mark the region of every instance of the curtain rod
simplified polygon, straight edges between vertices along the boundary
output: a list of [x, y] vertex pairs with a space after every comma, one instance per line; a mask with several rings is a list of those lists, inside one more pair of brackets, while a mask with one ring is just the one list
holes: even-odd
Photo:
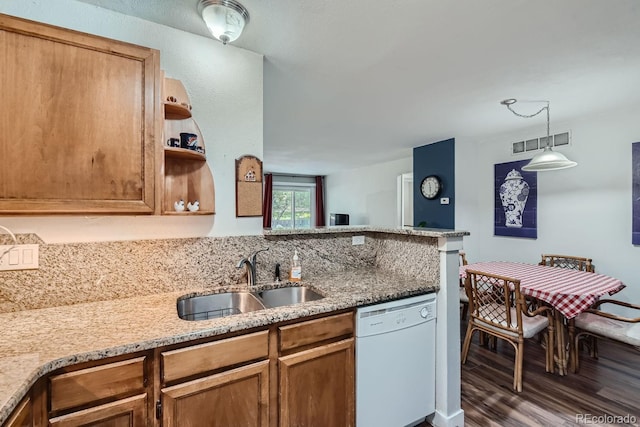
[[325, 175], [309, 175], [297, 174], [299, 175], [291, 174], [286, 174], [270, 172], [265, 172], [265, 174], [271, 174], [275, 177], [287, 177], [294, 178], [298, 177], [309, 178], [314, 178], [317, 176], [325, 177]]

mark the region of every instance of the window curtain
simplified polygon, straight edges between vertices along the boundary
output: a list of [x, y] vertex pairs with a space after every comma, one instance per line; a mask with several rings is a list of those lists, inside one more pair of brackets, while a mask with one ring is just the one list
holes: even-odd
[[263, 210], [263, 228], [271, 228], [272, 218], [272, 199], [273, 179], [272, 174], [264, 174], [264, 187]]
[[315, 203], [316, 213], [315, 211], [316, 226], [319, 227], [325, 226], [324, 202], [323, 191], [323, 176], [316, 176], [315, 179], [316, 184], [315, 199]]

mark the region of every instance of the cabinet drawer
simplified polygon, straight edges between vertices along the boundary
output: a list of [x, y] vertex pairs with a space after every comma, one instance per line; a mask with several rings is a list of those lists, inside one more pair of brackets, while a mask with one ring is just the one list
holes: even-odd
[[296, 348], [324, 341], [347, 336], [352, 336], [354, 331], [354, 325], [353, 312], [342, 314], [314, 320], [299, 323], [287, 326], [279, 327], [279, 340], [280, 351], [287, 351]]
[[165, 383], [226, 367], [268, 357], [268, 330], [255, 333], [203, 344], [161, 353], [162, 365], [162, 378]]
[[143, 392], [145, 386], [144, 381], [144, 368], [146, 356], [80, 370], [59, 375], [55, 375], [50, 378], [51, 402], [51, 411], [58, 411], [87, 404], [114, 396], [122, 397], [126, 395]]

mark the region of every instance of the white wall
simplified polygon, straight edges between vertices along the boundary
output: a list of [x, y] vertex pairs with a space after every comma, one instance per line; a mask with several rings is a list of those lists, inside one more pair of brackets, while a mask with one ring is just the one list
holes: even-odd
[[520, 139], [536, 136], [545, 130], [539, 128], [517, 135], [499, 135], [482, 142], [456, 137], [456, 225], [458, 229], [470, 231], [471, 235], [463, 239], [468, 261], [507, 260], [533, 263], [539, 261], [541, 253], [552, 253], [591, 257], [595, 263], [596, 272], [613, 276], [622, 280], [628, 287], [615, 297], [625, 300], [640, 301], [640, 284], [639, 273], [640, 248], [631, 245], [632, 210], [631, 179], [631, 143], [640, 141], [640, 105], [565, 123], [551, 123], [553, 129], [560, 131], [572, 129], [572, 146], [562, 150], [570, 159], [578, 162], [578, 166], [572, 169], [538, 173], [538, 239], [525, 239], [493, 236], [494, 205], [493, 190], [494, 164], [524, 159], [532, 156], [512, 156], [509, 151], [509, 144]]
[[229, 45], [225, 46], [211, 38], [202, 37], [72, 0], [3, 0], [0, 4], [0, 13], [7, 14], [154, 48], [161, 51], [161, 66], [167, 76], [181, 80], [187, 89], [193, 109], [193, 115], [203, 135], [207, 152], [207, 161], [213, 173], [216, 192], [216, 214], [212, 216], [184, 217], [115, 216], [69, 217], [0, 217], [0, 224], [7, 226], [17, 233], [35, 232], [47, 242], [68, 242], [206, 236], [262, 234], [262, 218], [235, 218], [235, 159], [248, 153], [263, 159], [263, 59], [262, 55]]
[[350, 225], [366, 225], [390, 227], [396, 227], [397, 181], [397, 176], [403, 173], [411, 172], [413, 168], [413, 160], [411, 156], [406, 158], [377, 164], [370, 166], [333, 173], [327, 176], [325, 181], [326, 193], [325, 209], [327, 217], [327, 224], [329, 224], [328, 213], [345, 213], [350, 215]]
[[[640, 141], [640, 105], [566, 122], [552, 122], [552, 131], [572, 130], [572, 145], [561, 150], [571, 159], [578, 162], [578, 166], [567, 170], [538, 173], [538, 239], [530, 239], [493, 236], [494, 207], [493, 184], [495, 164], [525, 159], [532, 155], [513, 156], [510, 152], [510, 142], [538, 136], [544, 132], [544, 125], [529, 127], [520, 133], [499, 135], [481, 141], [468, 137], [456, 137], [456, 229], [469, 231], [471, 235], [464, 238], [464, 247], [470, 261], [506, 260], [533, 263], [539, 262], [541, 253], [555, 253], [591, 257], [594, 261], [596, 272], [613, 276], [622, 280], [628, 286], [614, 297], [628, 301], [640, 302], [640, 283], [638, 267], [640, 263], [640, 248], [631, 244], [632, 203], [631, 188], [631, 143]], [[396, 210], [395, 188], [396, 176], [404, 172], [412, 171], [412, 159], [408, 158], [328, 175], [326, 180], [327, 194], [327, 212], [350, 213], [351, 224], [364, 224], [394, 226]]]

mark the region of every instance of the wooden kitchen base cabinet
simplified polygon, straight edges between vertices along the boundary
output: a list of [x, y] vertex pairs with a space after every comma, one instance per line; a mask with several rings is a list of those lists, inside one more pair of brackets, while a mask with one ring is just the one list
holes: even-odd
[[263, 361], [163, 389], [162, 390], [162, 427], [198, 426], [217, 427], [238, 426], [269, 427], [269, 361]]
[[177, 344], [161, 348], [61, 368], [39, 379], [2, 427], [177, 427], [294, 427], [349, 427], [355, 424], [355, 358], [354, 313], [350, 311], [307, 320], [290, 321], [272, 325], [267, 329], [250, 331]]
[[51, 419], [49, 423], [50, 427], [79, 427], [83, 426], [100, 427], [142, 427], [147, 426], [147, 395], [143, 394], [83, 410]]
[[257, 332], [167, 351], [161, 353], [163, 386], [158, 411], [161, 415], [162, 427], [200, 426], [213, 427], [239, 426], [269, 427], [269, 365], [268, 354], [269, 331], [265, 330]]
[[280, 426], [308, 426], [339, 427], [354, 426], [354, 375], [355, 369], [354, 360], [355, 340], [351, 338], [345, 340], [293, 354], [279, 359], [280, 399]]
[[33, 426], [33, 419], [32, 404], [30, 398], [26, 397], [18, 406], [12, 415], [6, 423], [6, 427], [29, 427]]
[[308, 321], [300, 322], [278, 328], [279, 340], [279, 356], [278, 361], [280, 405], [279, 412], [279, 426], [312, 427], [316, 426], [331, 427], [346, 427], [353, 426], [355, 421], [355, 356], [354, 321], [353, 312], [349, 312]]
[[148, 354], [123, 360], [112, 361], [94, 366], [90, 362], [88, 367], [81, 369], [63, 368], [62, 372], [51, 375], [48, 382], [49, 427], [77, 427], [81, 426], [104, 427], [128, 427], [147, 426], [149, 394], [153, 391], [149, 386], [148, 374], [152, 357]]

